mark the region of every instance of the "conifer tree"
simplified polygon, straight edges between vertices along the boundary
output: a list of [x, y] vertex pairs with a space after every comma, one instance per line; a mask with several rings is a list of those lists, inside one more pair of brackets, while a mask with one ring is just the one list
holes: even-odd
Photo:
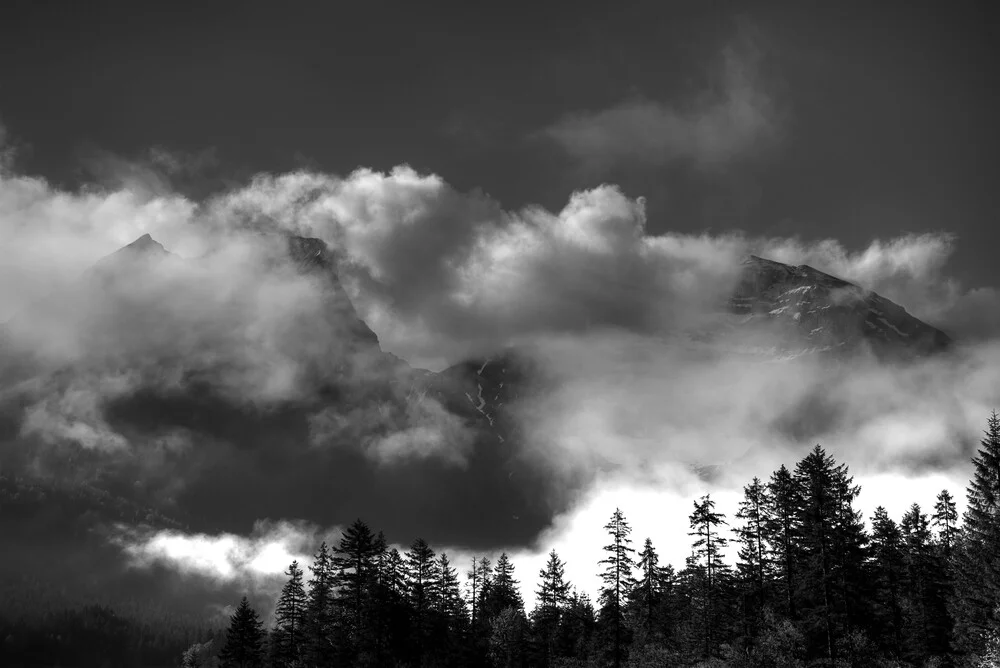
[[378, 588], [375, 596], [377, 615], [381, 625], [376, 635], [378, 646], [377, 654], [380, 665], [392, 664], [392, 659], [407, 656], [407, 649], [410, 642], [409, 613], [406, 565], [402, 556], [396, 548], [388, 548], [383, 537], [376, 539], [377, 548], [381, 545], [376, 556]]
[[915, 662], [930, 656], [943, 656], [949, 651], [948, 638], [951, 624], [946, 609], [943, 565], [940, 554], [934, 548], [928, 519], [917, 504], [913, 504], [901, 521], [905, 559], [905, 583], [908, 594], [910, 613], [907, 620], [905, 657]]
[[628, 630], [625, 618], [625, 604], [632, 588], [635, 550], [631, 546], [631, 528], [620, 509], [616, 508], [608, 524], [604, 527], [611, 540], [603, 549], [607, 556], [598, 563], [605, 567], [600, 575], [603, 584], [600, 593], [600, 623], [611, 632], [611, 655], [615, 668], [619, 668], [626, 657], [626, 649], [629, 643]]
[[694, 503], [694, 511], [689, 518], [691, 530], [688, 534], [696, 538], [692, 546], [696, 569], [702, 569], [704, 576], [703, 581], [703, 648], [705, 657], [712, 656], [715, 650], [713, 640], [716, 632], [721, 625], [719, 618], [722, 579], [724, 575], [725, 565], [722, 559], [722, 550], [728, 545], [728, 540], [722, 536], [720, 527], [726, 525], [724, 514], [715, 511], [715, 503], [708, 494]]
[[639, 574], [631, 593], [631, 603], [638, 616], [638, 627], [641, 631], [645, 643], [664, 640], [666, 621], [664, 611], [666, 604], [667, 591], [672, 577], [672, 569], [668, 566], [664, 567], [659, 565], [659, 556], [650, 538], [646, 537], [642, 550], [638, 555], [637, 567]]
[[302, 655], [307, 598], [303, 584], [303, 572], [299, 567], [297, 561], [293, 561], [285, 573], [289, 579], [283, 587], [275, 609], [275, 627], [272, 633], [272, 658], [275, 666], [296, 666]]
[[461, 647], [464, 642], [468, 624], [467, 611], [461, 593], [460, 583], [456, 569], [452, 567], [447, 554], [441, 553], [437, 559], [436, 573], [438, 580], [436, 586], [438, 594], [436, 600], [437, 632], [434, 637], [438, 641], [437, 654], [445, 665], [459, 665], [461, 658]]
[[492, 570], [493, 566], [490, 559], [484, 556], [479, 559], [475, 565], [478, 582], [473, 603], [475, 607], [475, 620], [471, 627], [471, 642], [473, 653], [481, 660], [485, 660], [490, 637], [490, 618], [491, 612], [489, 608], [492, 589]]
[[564, 609], [568, 599], [570, 586], [565, 579], [565, 564], [559, 557], [556, 551], [552, 549], [544, 568], [539, 571], [539, 585], [536, 591], [536, 607], [532, 615], [540, 645], [539, 662], [542, 666], [548, 666], [556, 653], [556, 637]]
[[559, 648], [558, 652], [561, 657], [585, 663], [589, 656], [589, 651], [597, 624], [595, 611], [590, 597], [585, 593], [580, 593], [574, 588], [568, 598], [564, 617], [565, 621], [560, 627], [557, 644]]
[[973, 460], [973, 476], [967, 489], [967, 507], [963, 517], [962, 539], [955, 555], [954, 593], [952, 597], [952, 614], [955, 622], [954, 633], [956, 648], [969, 657], [983, 653], [988, 634], [1000, 632], [1000, 620], [996, 605], [1000, 598], [1000, 418], [995, 411], [990, 416], [979, 450]]
[[469, 607], [470, 611], [470, 621], [472, 628], [476, 627], [478, 616], [477, 614], [480, 608], [480, 594], [482, 587], [482, 574], [477, 557], [473, 556], [470, 570], [466, 574], [467, 579]]
[[884, 507], [878, 506], [872, 518], [871, 558], [874, 581], [875, 618], [879, 626], [876, 636], [881, 646], [889, 651], [889, 655], [898, 656], [902, 646], [903, 614], [902, 599], [903, 561], [903, 536], [898, 526], [889, 516]]
[[956, 503], [948, 490], [944, 489], [936, 496], [935, 511], [932, 517], [932, 523], [938, 530], [938, 537], [945, 559], [950, 559], [958, 531], [958, 515]]
[[514, 566], [506, 552], [502, 552], [498, 558], [493, 570], [492, 576], [489, 582], [484, 609], [488, 617], [492, 617], [508, 607], [514, 608], [516, 612], [522, 616], [524, 615], [524, 604], [519, 588], [519, 583], [514, 576]]
[[308, 587], [304, 625], [303, 651], [308, 665], [330, 665], [336, 661], [334, 638], [334, 576], [331, 556], [327, 544], [323, 542], [314, 558], [313, 563], [309, 568], [312, 574]]
[[772, 474], [767, 486], [767, 497], [768, 503], [766, 527], [769, 549], [777, 571], [777, 576], [784, 599], [784, 611], [790, 619], [796, 619], [795, 595], [799, 587], [797, 565], [799, 557], [798, 548], [801, 535], [801, 527], [799, 519], [802, 503], [801, 489], [790, 471], [783, 465]]
[[366, 654], [372, 651], [371, 625], [368, 618], [372, 612], [370, 596], [375, 576], [376, 541], [371, 529], [359, 518], [344, 531], [331, 559], [334, 586], [336, 593], [335, 600], [343, 620], [343, 635], [341, 642], [342, 662], [357, 663], [359, 654]]
[[414, 647], [418, 664], [424, 659], [432, 633], [433, 617], [432, 613], [436, 606], [438, 591], [437, 563], [433, 549], [422, 539], [417, 538], [412, 544], [405, 557], [407, 574], [408, 596], [413, 623]]
[[753, 638], [756, 634], [767, 597], [766, 592], [770, 584], [771, 572], [771, 562], [767, 547], [769, 498], [766, 485], [756, 476], [750, 484], [744, 487], [744, 496], [735, 517], [743, 523], [734, 530], [740, 546], [738, 554], [739, 560], [737, 566], [741, 582], [741, 601], [743, 610], [744, 632], [748, 639]]
[[822, 655], [828, 660], [837, 660], [839, 645], [844, 644], [852, 652], [849, 642], [858, 626], [864, 626], [868, 593], [863, 590], [867, 585], [864, 575], [865, 551], [867, 539], [861, 517], [851, 506], [861, 490], [853, 482], [845, 465], [839, 464], [818, 445], [796, 465], [795, 476], [802, 498], [800, 518], [803, 579], [801, 608], [809, 627], [815, 630], [814, 641], [822, 647]]
[[225, 644], [220, 653], [221, 664], [226, 668], [261, 668], [265, 661], [265, 654], [263, 646], [265, 639], [265, 631], [257, 613], [249, 604], [245, 595], [230, 619], [230, 625], [227, 631]]

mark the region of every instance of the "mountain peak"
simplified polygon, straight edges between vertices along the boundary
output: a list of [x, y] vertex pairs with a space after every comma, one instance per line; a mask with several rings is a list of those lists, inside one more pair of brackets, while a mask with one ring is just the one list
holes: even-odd
[[747, 316], [748, 321], [768, 322], [783, 325], [790, 338], [805, 340], [810, 347], [820, 350], [849, 349], [861, 342], [866, 342], [878, 352], [895, 356], [922, 355], [946, 349], [952, 341], [946, 334], [912, 316], [901, 306], [873, 292], [848, 281], [805, 265], [795, 266], [751, 255], [744, 259], [742, 276], [730, 303], [730, 311]]
[[166, 249], [158, 242], [153, 239], [150, 234], [146, 233], [120, 250], [128, 250], [144, 252], [167, 253]]

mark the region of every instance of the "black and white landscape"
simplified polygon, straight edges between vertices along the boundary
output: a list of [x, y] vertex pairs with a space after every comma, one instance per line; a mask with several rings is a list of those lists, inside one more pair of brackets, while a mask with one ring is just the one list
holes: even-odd
[[376, 2], [354, 8], [212, 3], [195, 9], [15, 2], [0, 22], [8, 67], [0, 68], [0, 664], [7, 666], [686, 666], [748, 668], [811, 666], [1000, 667], [1000, 403], [1000, 302], [995, 192], [998, 112], [988, 6], [918, 9], [634, 3], [611, 12], [561, 2], [534, 7]]

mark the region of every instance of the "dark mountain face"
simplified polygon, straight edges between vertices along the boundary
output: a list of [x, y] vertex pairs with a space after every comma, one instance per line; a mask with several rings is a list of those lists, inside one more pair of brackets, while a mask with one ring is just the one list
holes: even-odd
[[762, 322], [772, 327], [783, 345], [820, 351], [852, 352], [865, 344], [877, 355], [882, 358], [914, 357], [944, 351], [952, 342], [947, 335], [910, 315], [900, 306], [871, 291], [804, 265], [792, 266], [754, 256], [746, 258], [739, 283], [729, 305], [732, 312], [746, 317], [740, 325], [750, 328]]

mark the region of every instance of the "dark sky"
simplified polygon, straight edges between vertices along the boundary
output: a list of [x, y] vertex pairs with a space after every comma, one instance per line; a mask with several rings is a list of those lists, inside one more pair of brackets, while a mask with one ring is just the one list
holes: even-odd
[[[838, 238], [851, 247], [907, 232], [947, 230], [960, 237], [952, 271], [973, 284], [1000, 284], [1000, 269], [992, 266], [997, 242], [998, 68], [994, 52], [998, 14], [985, 3], [925, 3], [919, 8], [881, 2], [878, 9], [830, 3], [637, 2], [628, 4], [423, 2], [299, 3], [157, 3], [61, 3], [8, 1], [0, 14], [0, 118], [21, 147], [20, 167], [69, 186], [81, 178], [80, 151], [92, 146], [133, 157], [155, 145], [185, 152], [215, 148], [221, 172], [239, 179], [258, 170], [279, 171], [305, 165], [342, 174], [360, 165], [384, 169], [403, 162], [438, 173], [461, 190], [482, 188], [511, 209], [533, 201], [558, 210], [572, 190], [608, 181], [620, 183], [629, 196], [647, 195], [650, 232], [744, 229], [750, 233]], [[537, 133], [567, 114], [604, 109], [637, 97], [667, 103], [690, 98], [710, 83], [711, 69], [722, 49], [749, 25], [763, 54], [760, 82], [780, 116], [778, 142], [752, 159], [706, 170], [683, 164], [652, 166], [625, 163], [598, 174], [581, 171], [571, 158]]]

